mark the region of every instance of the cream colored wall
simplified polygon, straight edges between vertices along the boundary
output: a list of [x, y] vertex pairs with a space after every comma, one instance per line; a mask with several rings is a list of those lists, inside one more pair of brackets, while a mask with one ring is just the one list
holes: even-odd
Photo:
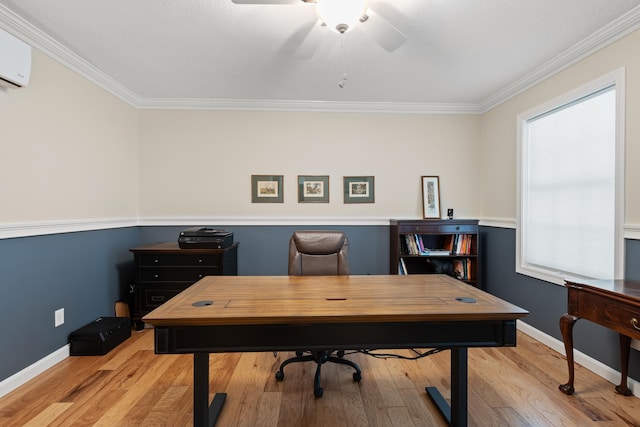
[[138, 201], [137, 178], [138, 174], [137, 111], [104, 90], [34, 49], [30, 84], [22, 89], [0, 90], [0, 144], [2, 151], [0, 158], [0, 225], [13, 224], [93, 220], [108, 218], [133, 218], [137, 216]]
[[640, 169], [635, 164], [640, 155], [640, 76], [640, 31], [637, 31], [605, 48], [486, 113], [482, 116], [480, 124], [481, 154], [481, 218], [488, 220], [503, 220], [514, 222], [516, 214], [516, 184], [517, 174], [516, 143], [516, 118], [518, 114], [570, 91], [622, 67], [626, 67], [626, 177], [625, 181], [626, 191], [626, 224], [640, 224]]
[[[421, 218], [420, 175], [440, 175], [442, 209], [455, 208], [457, 217], [479, 217], [485, 220], [515, 221], [516, 115], [621, 67], [626, 67], [626, 224], [640, 224], [640, 171], [633, 162], [640, 154], [640, 92], [640, 30], [628, 36], [480, 116], [335, 113], [145, 110], [140, 112], [34, 49], [31, 82], [25, 89], [0, 90], [0, 146], [4, 149], [0, 161], [0, 197], [3, 201], [0, 224], [12, 224], [135, 217], [172, 220], [208, 218], [215, 219], [352, 219]], [[250, 174], [284, 174], [284, 204], [252, 204], [250, 200]], [[343, 205], [342, 177], [350, 175], [375, 175], [376, 204]], [[330, 204], [298, 204], [296, 187], [297, 175], [330, 175]]]
[[[160, 219], [168, 222], [194, 219], [266, 221], [347, 220], [359, 221], [422, 217], [420, 175], [440, 175], [442, 212], [449, 207], [455, 208], [457, 217], [473, 218], [479, 215], [478, 176], [478, 116], [335, 113], [313, 113], [177, 110], [137, 110], [45, 55], [34, 49], [31, 81], [27, 88], [0, 91], [1, 142], [4, 154], [0, 161], [0, 198], [4, 201], [0, 216], [0, 228], [32, 224], [114, 221], [121, 218]], [[284, 204], [251, 204], [250, 179], [252, 174], [284, 175]], [[298, 204], [297, 199], [297, 175], [330, 175], [330, 204]], [[342, 177], [351, 175], [375, 175], [375, 204], [343, 204]]]
[[[209, 218], [221, 220], [274, 220], [345, 219], [358, 220], [400, 218], [422, 218], [420, 175], [440, 175], [442, 212], [444, 216], [448, 207], [455, 208], [457, 217], [473, 218], [479, 214], [478, 177], [478, 116], [360, 114], [356, 113], [320, 113], [145, 110], [140, 112], [140, 215], [143, 221], [156, 218], [178, 219]], [[284, 175], [284, 204], [251, 204], [251, 174]], [[375, 204], [343, 204], [342, 176], [375, 175]], [[330, 175], [330, 203], [297, 203], [297, 175]]]

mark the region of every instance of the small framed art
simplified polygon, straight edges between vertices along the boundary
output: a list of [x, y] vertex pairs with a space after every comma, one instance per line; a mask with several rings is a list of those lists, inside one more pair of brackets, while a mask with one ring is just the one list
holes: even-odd
[[298, 176], [298, 203], [329, 203], [329, 176]]
[[439, 219], [441, 216], [440, 209], [439, 176], [422, 176], [422, 193], [423, 215], [424, 219]]
[[343, 177], [344, 189], [344, 204], [353, 203], [374, 203], [375, 201], [374, 194], [375, 196], [374, 180], [374, 176], [361, 176], [357, 177]]
[[251, 199], [252, 203], [283, 203], [283, 175], [251, 175], [252, 198]]

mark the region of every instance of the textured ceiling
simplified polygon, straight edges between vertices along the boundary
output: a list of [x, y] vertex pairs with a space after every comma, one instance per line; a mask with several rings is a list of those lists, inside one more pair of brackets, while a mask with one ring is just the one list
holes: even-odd
[[[0, 27], [57, 52], [59, 56], [80, 58], [80, 67], [86, 61], [89, 76], [94, 69], [114, 80], [106, 83], [136, 106], [255, 106], [262, 108], [282, 106], [355, 105], [359, 108], [420, 110], [447, 109], [469, 111], [485, 109], [550, 73], [639, 27], [640, 0], [369, 0], [371, 20], [340, 36], [319, 23], [313, 4], [292, 0], [287, 4], [238, 4], [228, 0], [0, 0]], [[376, 39], [384, 36], [376, 23], [391, 24], [386, 29], [407, 39], [390, 53]], [[344, 89], [338, 86], [345, 73], [348, 77]]]

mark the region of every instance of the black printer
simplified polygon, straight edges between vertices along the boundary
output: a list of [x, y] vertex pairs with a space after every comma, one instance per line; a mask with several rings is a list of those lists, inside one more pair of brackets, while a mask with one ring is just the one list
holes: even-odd
[[180, 248], [185, 249], [201, 248], [212, 249], [221, 249], [229, 247], [233, 244], [233, 233], [226, 230], [218, 229], [207, 227], [195, 227], [184, 230], [179, 234], [178, 243]]

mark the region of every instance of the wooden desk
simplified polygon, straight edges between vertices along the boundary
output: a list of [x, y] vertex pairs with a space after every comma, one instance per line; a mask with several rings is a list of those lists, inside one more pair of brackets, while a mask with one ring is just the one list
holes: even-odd
[[368, 276], [207, 276], [143, 318], [144, 322], [154, 325], [156, 354], [194, 353], [194, 426], [213, 425], [227, 395], [219, 393], [209, 403], [209, 352], [291, 351], [303, 348], [311, 350], [430, 348], [451, 348], [451, 404], [450, 408], [434, 386], [425, 389], [452, 426], [467, 426], [467, 347], [516, 346], [516, 319], [526, 316], [526, 311], [445, 275]]
[[564, 284], [568, 289], [568, 312], [560, 318], [560, 327], [563, 338], [567, 358], [569, 374], [569, 382], [559, 386], [560, 390], [566, 394], [574, 394], [573, 326], [578, 319], [583, 318], [589, 320], [618, 332], [620, 336], [621, 370], [621, 384], [615, 387], [616, 392], [627, 396], [632, 394], [627, 384], [628, 368], [631, 338], [640, 339], [640, 282], [625, 280], [603, 280], [595, 281], [574, 282], [568, 281]]

